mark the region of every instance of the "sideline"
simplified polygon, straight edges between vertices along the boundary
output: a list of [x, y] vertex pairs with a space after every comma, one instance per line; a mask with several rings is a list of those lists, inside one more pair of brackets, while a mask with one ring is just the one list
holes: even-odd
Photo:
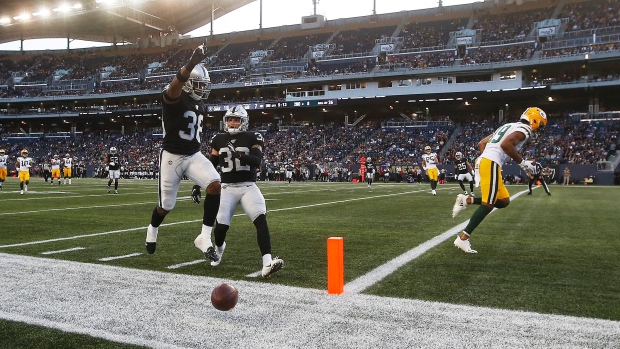
[[[615, 347], [620, 334], [620, 322], [614, 321], [488, 308], [359, 294], [328, 295], [325, 291], [258, 282], [186, 275], [160, 271], [151, 271], [104, 265], [0, 253], [0, 261], [3, 271], [0, 275], [0, 318], [96, 337], [111, 341], [165, 349], [216, 347], [221, 348], [386, 348], [547, 348], [551, 349], [584, 348], [601, 349]], [[209, 303], [209, 295], [214, 286], [225, 282], [233, 284], [239, 291], [239, 303], [229, 312], [216, 311]]]

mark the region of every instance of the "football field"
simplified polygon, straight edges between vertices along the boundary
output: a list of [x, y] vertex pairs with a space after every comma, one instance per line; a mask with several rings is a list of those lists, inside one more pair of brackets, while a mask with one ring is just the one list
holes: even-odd
[[[119, 195], [106, 193], [106, 179], [74, 179], [72, 185], [50, 185], [35, 177], [25, 195], [20, 195], [17, 179], [9, 178], [0, 192], [0, 300], [0, 348], [189, 348], [234, 347], [326, 348], [483, 347], [605, 348], [620, 347], [620, 236], [620, 187], [574, 186], [550, 186], [553, 196], [547, 196], [541, 188], [526, 196], [527, 186], [508, 186], [514, 201], [507, 209], [493, 211], [472, 235], [471, 241], [478, 254], [468, 255], [454, 247], [452, 242], [476, 208], [471, 206], [455, 219], [451, 215], [459, 184], [439, 185], [437, 197], [430, 195], [430, 184], [376, 183], [371, 187], [352, 183], [258, 183], [267, 201], [273, 253], [285, 260], [285, 268], [267, 280], [256, 276], [262, 266], [253, 225], [241, 210], [234, 217], [227, 238], [227, 248], [220, 265], [212, 268], [192, 244], [201, 227], [202, 207], [189, 198], [192, 183], [184, 181], [175, 207], [159, 229], [157, 253], [148, 256], [144, 249], [145, 232], [157, 199], [157, 182], [150, 180], [120, 180]], [[333, 236], [344, 237], [345, 293], [339, 296], [326, 294], [326, 239]], [[224, 281], [239, 288], [239, 304], [229, 312], [217, 312], [209, 302], [211, 289]]]

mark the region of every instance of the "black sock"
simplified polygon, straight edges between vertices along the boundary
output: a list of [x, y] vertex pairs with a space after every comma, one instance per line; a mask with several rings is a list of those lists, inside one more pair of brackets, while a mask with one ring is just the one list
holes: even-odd
[[265, 215], [261, 213], [253, 222], [257, 230], [257, 241], [262, 255], [271, 254], [271, 250], [270, 235]]
[[219, 247], [221, 247], [224, 243], [225, 242], [226, 234], [229, 228], [229, 226], [224, 224], [216, 223], [215, 227], [213, 231], [215, 245]]
[[205, 197], [203, 219], [203, 224], [211, 227], [213, 226], [219, 209], [221, 195], [219, 194], [215, 195], [207, 193]]
[[159, 226], [163, 221], [165, 217], [159, 214], [158, 211], [157, 206], [153, 211], [151, 219], [151, 225], [154, 227], [159, 227]]

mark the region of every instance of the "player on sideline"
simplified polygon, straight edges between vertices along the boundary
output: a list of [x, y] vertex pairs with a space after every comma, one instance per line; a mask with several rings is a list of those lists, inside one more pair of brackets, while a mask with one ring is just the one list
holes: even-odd
[[111, 185], [114, 180], [114, 194], [118, 194], [118, 181], [120, 177], [120, 159], [117, 153], [117, 147], [111, 147], [110, 152], [106, 157], [108, 165], [109, 171], [108, 175], [109, 179], [107, 186], [107, 193], [111, 193]]
[[460, 151], [455, 154], [456, 161], [455, 165], [455, 169], [457, 174], [457, 179], [460, 186], [464, 192], [464, 195], [469, 195], [465, 188], [463, 181], [466, 180], [469, 182], [470, 188], [470, 195], [474, 198], [474, 182], [472, 174], [474, 173], [473, 169], [471, 165], [467, 159], [463, 158], [463, 155]]
[[505, 161], [511, 158], [527, 171], [533, 168], [530, 161], [524, 160], [519, 151], [523, 145], [530, 137], [533, 132], [546, 125], [547, 117], [544, 111], [535, 107], [529, 107], [521, 116], [519, 121], [514, 123], [508, 123], [500, 127], [496, 131], [479, 142], [478, 146], [481, 152], [480, 156], [476, 161], [476, 179], [480, 185], [481, 191], [481, 198], [474, 198], [461, 194], [457, 196], [452, 215], [455, 217], [469, 205], [474, 204], [480, 205], [473, 214], [464, 230], [455, 238], [454, 245], [467, 253], [478, 253], [471, 248], [469, 237], [477, 227], [494, 208], [506, 208], [510, 202], [510, 195], [503, 183], [501, 167]]
[[28, 157], [28, 150], [24, 148], [21, 152], [21, 157], [17, 157], [16, 168], [19, 172], [20, 190], [20, 194], [24, 195], [24, 192], [27, 192], [30, 178], [30, 167], [31, 169], [33, 159], [30, 157]]
[[428, 176], [430, 181], [432, 191], [432, 195], [437, 195], [436, 190], [439, 175], [437, 165], [439, 161], [438, 155], [436, 153], [432, 152], [431, 147], [427, 145], [424, 149], [426, 153], [422, 155], [422, 165], [424, 170], [426, 170]]
[[[243, 106], [239, 105], [231, 108], [227, 111], [223, 119], [224, 132], [216, 134], [211, 141], [211, 158], [217, 160], [220, 166], [222, 175], [222, 182], [221, 201], [214, 231], [214, 237], [218, 259], [211, 262], [211, 266], [217, 266], [221, 262], [221, 258], [226, 247], [226, 235], [238, 204], [242, 206], [245, 213], [255, 226], [257, 240], [262, 257], [262, 277], [266, 278], [279, 271], [284, 265], [283, 260], [277, 257], [272, 258], [272, 249], [269, 230], [266, 218], [267, 211], [264, 197], [256, 184], [256, 169], [260, 167], [263, 157], [264, 138], [260, 133], [247, 131], [249, 123], [249, 117]], [[200, 190], [195, 185], [191, 195], [195, 203], [200, 203]]]
[[147, 253], [151, 254], [155, 252], [159, 226], [167, 215], [175, 206], [178, 189], [185, 175], [201, 188], [206, 190], [201, 232], [194, 241], [194, 245], [201, 250], [207, 260], [214, 262], [220, 261], [211, 243], [211, 234], [220, 203], [220, 177], [214, 166], [218, 160], [209, 160], [200, 152], [203, 120], [205, 109], [203, 100], [209, 96], [211, 84], [207, 69], [200, 63], [206, 58], [206, 47], [202, 45], [194, 50], [188, 62], [176, 75], [162, 93], [162, 117], [164, 136], [159, 161], [158, 205], [154, 208], [147, 231], [145, 244]]
[[6, 151], [4, 149], [0, 149], [0, 191], [2, 188], [3, 183], [6, 179], [7, 175], [7, 169], [8, 155], [6, 155]]

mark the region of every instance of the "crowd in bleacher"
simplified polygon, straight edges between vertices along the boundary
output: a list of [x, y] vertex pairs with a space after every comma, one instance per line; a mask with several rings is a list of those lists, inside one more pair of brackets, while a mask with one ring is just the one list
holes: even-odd
[[[455, 52], [444, 51], [450, 40], [450, 33], [466, 28], [468, 23], [480, 33], [476, 45], [469, 47], [462, 64], [473, 64], [531, 59], [535, 50], [533, 31], [535, 23], [550, 18], [555, 9], [562, 9], [556, 18], [568, 18], [567, 31], [617, 26], [620, 13], [620, 0], [599, 0], [565, 4], [553, 3], [548, 7], [518, 11], [514, 8], [489, 9], [456, 19], [418, 22], [415, 18], [398, 30], [396, 24], [362, 28], [345, 28], [340, 31], [303, 34], [292, 32], [291, 36], [208, 46], [211, 57], [208, 63], [214, 84], [227, 84], [247, 81], [253, 73], [255, 64], [305, 59], [310, 63], [309, 49], [319, 44], [321, 53], [333, 57], [360, 54], [376, 54], [377, 42], [399, 42], [402, 53], [392, 52], [390, 62], [380, 68], [393, 68], [406, 65], [412, 70], [453, 65]], [[0, 98], [30, 98], [39, 96], [76, 95], [123, 92], [129, 90], [125, 83], [112, 83], [105, 80], [132, 79], [140, 78], [140, 89], [161, 89], [162, 83], [148, 83], [149, 76], [164, 73], [169, 77], [191, 56], [192, 47], [152, 48], [141, 50], [122, 47], [117, 50], [111, 48], [101, 53], [81, 52], [22, 55], [5, 55], [0, 58], [0, 85], [19, 86], [10, 89], [0, 88]], [[363, 73], [372, 71], [374, 64], [370, 65], [370, 60], [362, 64], [350, 58], [338, 58], [338, 68], [330, 69], [320, 56], [303, 71], [283, 73], [290, 79], [346, 73]], [[540, 57], [547, 58], [590, 52], [615, 51], [620, 49], [620, 41], [594, 45], [575, 45], [570, 47], [544, 49]], [[502, 47], [498, 42], [524, 38], [529, 37], [528, 41]], [[432, 51], [412, 54], [411, 49], [433, 47]], [[78, 87], [68, 85], [74, 80], [91, 81], [90, 85], [82, 82]], [[35, 87], [23, 86], [34, 83], [41, 84]], [[251, 59], [254, 52], [261, 53]], [[491, 42], [496, 46], [484, 45]], [[233, 66], [239, 69], [230, 71]]]
[[[345, 169], [360, 161], [360, 157], [371, 157], [377, 166], [402, 166], [409, 169], [420, 165], [424, 147], [428, 145], [439, 154], [441, 164], [453, 164], [456, 152], [461, 152], [472, 162], [479, 155], [478, 142], [494, 131], [499, 124], [485, 120], [467, 122], [459, 125], [419, 127], [387, 127], [372, 121], [353, 127], [335, 123], [326, 124], [294, 125], [279, 128], [272, 125], [256, 125], [254, 129], [263, 133], [265, 140], [264, 162], [270, 166], [293, 161], [306, 166], [317, 164], [324, 166], [329, 163]], [[131, 169], [142, 168], [156, 169], [161, 141], [161, 129], [147, 129], [123, 133], [116, 131], [78, 133], [71, 137], [59, 137], [23, 138], [19, 140], [6, 140], [7, 133], [0, 134], [0, 148], [5, 149], [11, 165], [24, 147], [38, 163], [48, 161], [55, 155], [64, 156], [67, 152], [77, 161], [100, 168], [105, 166], [104, 159], [112, 145], [119, 150], [123, 166]], [[545, 129], [522, 149], [526, 158], [535, 158], [543, 164], [594, 164], [608, 159], [618, 146], [619, 121], [575, 122], [565, 118], [551, 119]], [[203, 138], [203, 151], [208, 153], [208, 142], [218, 130], [205, 128]]]
[[568, 22], [566, 28], [567, 31], [575, 31], [619, 25], [620, 15], [620, 1], [616, 0], [608, 0], [604, 1], [590, 1], [568, 4], [564, 5], [559, 18], [568, 18]]

